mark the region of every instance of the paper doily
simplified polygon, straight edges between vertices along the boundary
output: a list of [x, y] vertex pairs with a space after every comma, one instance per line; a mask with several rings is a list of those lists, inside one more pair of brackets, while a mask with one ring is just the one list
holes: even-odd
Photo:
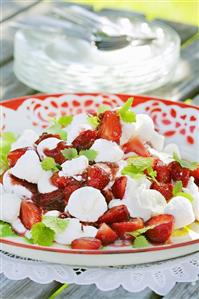
[[199, 253], [196, 253], [179, 258], [162, 262], [131, 266], [96, 268], [81, 268], [57, 264], [48, 263], [19, 257], [4, 252], [0, 252], [1, 264], [1, 272], [8, 278], [14, 280], [20, 280], [25, 278], [29, 278], [38, 283], [44, 284], [52, 282], [54, 280], [63, 283], [67, 282], [69, 284], [73, 283], [83, 285], [95, 284], [100, 290], [105, 291], [113, 290], [121, 286], [129, 292], [139, 292], [148, 287], [155, 292], [161, 295], [166, 295], [174, 286], [176, 282], [194, 282], [198, 280], [199, 276]]

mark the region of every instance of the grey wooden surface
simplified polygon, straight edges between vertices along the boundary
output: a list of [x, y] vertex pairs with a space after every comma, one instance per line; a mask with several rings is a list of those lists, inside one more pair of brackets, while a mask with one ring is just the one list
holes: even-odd
[[[0, 57], [0, 99], [7, 99], [13, 97], [21, 96], [29, 94], [33, 94], [38, 92], [19, 82], [13, 72], [13, 46], [14, 32], [10, 26], [13, 21], [24, 17], [30, 14], [35, 14], [39, 12], [46, 12], [52, 4], [52, 1], [32, 0], [0, 0], [2, 11], [0, 22], [1, 27], [0, 42], [1, 46]], [[179, 64], [175, 75], [170, 83], [162, 88], [150, 92], [151, 95], [158, 96], [175, 100], [183, 100], [192, 97], [196, 99], [197, 104], [199, 100], [199, 40], [188, 42], [197, 32], [197, 28], [193, 26], [166, 21], [167, 23], [175, 29], [180, 34], [182, 45], [184, 45], [181, 50], [181, 60]], [[60, 288], [61, 284], [55, 281], [49, 284], [39, 284], [27, 279], [16, 281], [10, 280], [0, 274], [0, 299], [47, 299], [56, 290]], [[103, 292], [97, 289], [95, 285], [84, 286], [80, 286], [72, 284], [56, 297], [58, 299], [106, 299], [110, 298], [119, 299], [154, 299], [163, 298], [149, 289], [143, 291], [138, 293], [129, 293], [121, 287], [113, 291]], [[175, 287], [170, 291], [168, 295], [164, 296], [164, 299], [199, 299], [199, 282], [194, 284], [188, 283], [177, 283]], [[104, 10], [104, 13], [109, 14], [111, 10]], [[132, 13], [123, 11], [129, 15], [133, 15]]]

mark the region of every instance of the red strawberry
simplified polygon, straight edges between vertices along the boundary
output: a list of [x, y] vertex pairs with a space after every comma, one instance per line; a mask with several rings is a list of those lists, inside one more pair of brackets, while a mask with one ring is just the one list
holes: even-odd
[[47, 156], [54, 158], [56, 163], [61, 164], [65, 162], [66, 160], [66, 159], [63, 155], [61, 151], [68, 148], [71, 148], [71, 146], [67, 146], [65, 143], [65, 142], [60, 141], [57, 146], [56, 148], [49, 150], [51, 149], [45, 149], [44, 152], [46, 155]]
[[120, 222], [127, 221], [129, 218], [129, 213], [127, 207], [124, 205], [119, 205], [121, 206], [117, 206], [110, 209], [106, 212], [98, 219], [98, 223], [104, 223], [111, 224], [115, 222]]
[[56, 186], [59, 188], [64, 188], [68, 185], [72, 183], [75, 180], [71, 177], [59, 176], [58, 172], [56, 172], [52, 175], [51, 180], [51, 182]]
[[93, 166], [89, 166], [87, 169], [86, 178], [86, 185], [89, 186], [96, 188], [100, 190], [104, 189], [109, 182], [110, 180], [109, 176], [102, 168], [96, 167], [94, 164]]
[[118, 171], [119, 167], [117, 163], [109, 162], [107, 162], [106, 165], [110, 168], [112, 176], [112, 179], [114, 179]]
[[107, 224], [103, 223], [98, 230], [96, 237], [97, 239], [101, 240], [101, 241], [103, 245], [107, 245], [113, 243], [118, 237], [117, 235]]
[[155, 227], [154, 228], [149, 230], [145, 233], [147, 238], [153, 243], [160, 244], [166, 242], [170, 237], [172, 233], [174, 225], [174, 217], [171, 215], [165, 214], [161, 214], [163, 215], [158, 215], [153, 217], [146, 222], [145, 225], [146, 227], [155, 225]]
[[41, 211], [39, 207], [34, 203], [30, 201], [26, 200], [23, 200], [21, 203], [20, 218], [23, 224], [27, 229], [31, 229], [32, 225], [36, 223], [41, 221]]
[[9, 152], [8, 157], [7, 156], [8, 162], [10, 167], [14, 167], [17, 161], [28, 149], [28, 147], [24, 147], [26, 148], [20, 148]]
[[101, 116], [101, 121], [98, 130], [98, 137], [101, 138], [117, 142], [118, 143], [119, 143], [122, 131], [121, 128], [120, 119], [116, 111], [105, 111]]
[[173, 190], [173, 186], [172, 183], [160, 183], [162, 182], [158, 183], [154, 182], [151, 186], [150, 188], [158, 191], [164, 196], [167, 201], [168, 201], [172, 198], [173, 194], [172, 195]]
[[186, 187], [188, 183], [190, 175], [190, 170], [186, 168], [182, 167], [181, 166], [178, 162], [174, 161], [170, 163], [169, 166], [171, 172], [171, 176], [174, 181], [182, 181], [183, 187]]
[[102, 245], [101, 241], [98, 239], [94, 238], [90, 238], [82, 237], [83, 238], [79, 238], [72, 241], [71, 246], [72, 249], [79, 249], [94, 250], [99, 249]]
[[125, 222], [113, 223], [111, 226], [112, 228], [117, 234], [121, 239], [132, 239], [132, 236], [128, 235], [130, 234], [125, 234], [128, 232], [132, 232], [136, 230], [140, 229], [144, 227], [144, 223], [142, 219], [140, 218], [134, 218], [130, 220]]
[[38, 145], [40, 142], [48, 138], [56, 138], [60, 139], [60, 136], [57, 134], [53, 134], [45, 132], [43, 133], [41, 133], [43, 134], [39, 136], [39, 139], [34, 143]]
[[109, 189], [105, 189], [107, 190], [101, 190], [102, 193], [105, 198], [107, 203], [109, 203], [114, 197], [112, 191]]
[[59, 189], [52, 192], [43, 194], [39, 194], [32, 199], [40, 206], [46, 210], [58, 210], [61, 212], [63, 212], [65, 207], [64, 195], [63, 190], [59, 190]]
[[163, 164], [163, 162], [159, 160], [156, 160], [155, 164], [153, 168], [157, 173], [156, 179], [158, 182], [165, 183], [170, 183], [171, 181], [171, 175], [170, 170], [168, 166]]
[[76, 139], [72, 142], [73, 146], [79, 150], [85, 150], [90, 148], [96, 139], [97, 137], [97, 132], [92, 130], [86, 130], [82, 132], [75, 138]]
[[127, 181], [127, 177], [123, 176], [122, 176], [118, 178], [117, 177], [112, 187], [112, 191], [115, 198], [120, 199], [122, 199], [124, 195], [126, 187]]
[[129, 141], [122, 146], [124, 153], [126, 154], [130, 152], [134, 152], [138, 155], [141, 156], [146, 157], [150, 156], [149, 152], [146, 149], [143, 143], [139, 138], [139, 137], [136, 136], [130, 139], [129, 140]]
[[194, 170], [190, 171], [190, 176], [192, 176], [196, 179], [194, 180], [199, 180], [199, 165], [198, 168], [197, 168]]

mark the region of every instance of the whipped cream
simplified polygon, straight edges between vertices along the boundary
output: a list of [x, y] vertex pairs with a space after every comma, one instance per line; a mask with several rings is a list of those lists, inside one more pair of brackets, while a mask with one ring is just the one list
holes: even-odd
[[121, 160], [123, 158], [124, 154], [120, 147], [119, 147], [117, 143], [104, 139], [97, 139], [92, 146], [91, 149], [97, 151], [97, 156], [95, 160], [95, 162], [117, 162]]
[[73, 158], [75, 159], [65, 161], [61, 166], [62, 167], [62, 171], [59, 172], [59, 176], [72, 176], [82, 174], [87, 167], [89, 166], [89, 162], [86, 156], [81, 155], [83, 156], [81, 156], [77, 158]]

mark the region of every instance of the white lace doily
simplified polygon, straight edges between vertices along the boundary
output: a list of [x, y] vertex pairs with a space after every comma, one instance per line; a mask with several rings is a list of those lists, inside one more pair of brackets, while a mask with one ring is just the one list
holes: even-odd
[[199, 253], [189, 255], [179, 258], [162, 262], [131, 266], [98, 268], [80, 268], [58, 264], [54, 264], [17, 257], [4, 252], [0, 252], [1, 264], [1, 272], [8, 278], [14, 280], [29, 278], [35, 282], [44, 284], [52, 282], [54, 280], [63, 283], [67, 282], [69, 284], [73, 283], [81, 285], [95, 284], [100, 290], [105, 291], [116, 289], [120, 286], [130, 292], [138, 292], [148, 287], [160, 295], [166, 295], [174, 286], [176, 282], [195, 282], [199, 277]]

